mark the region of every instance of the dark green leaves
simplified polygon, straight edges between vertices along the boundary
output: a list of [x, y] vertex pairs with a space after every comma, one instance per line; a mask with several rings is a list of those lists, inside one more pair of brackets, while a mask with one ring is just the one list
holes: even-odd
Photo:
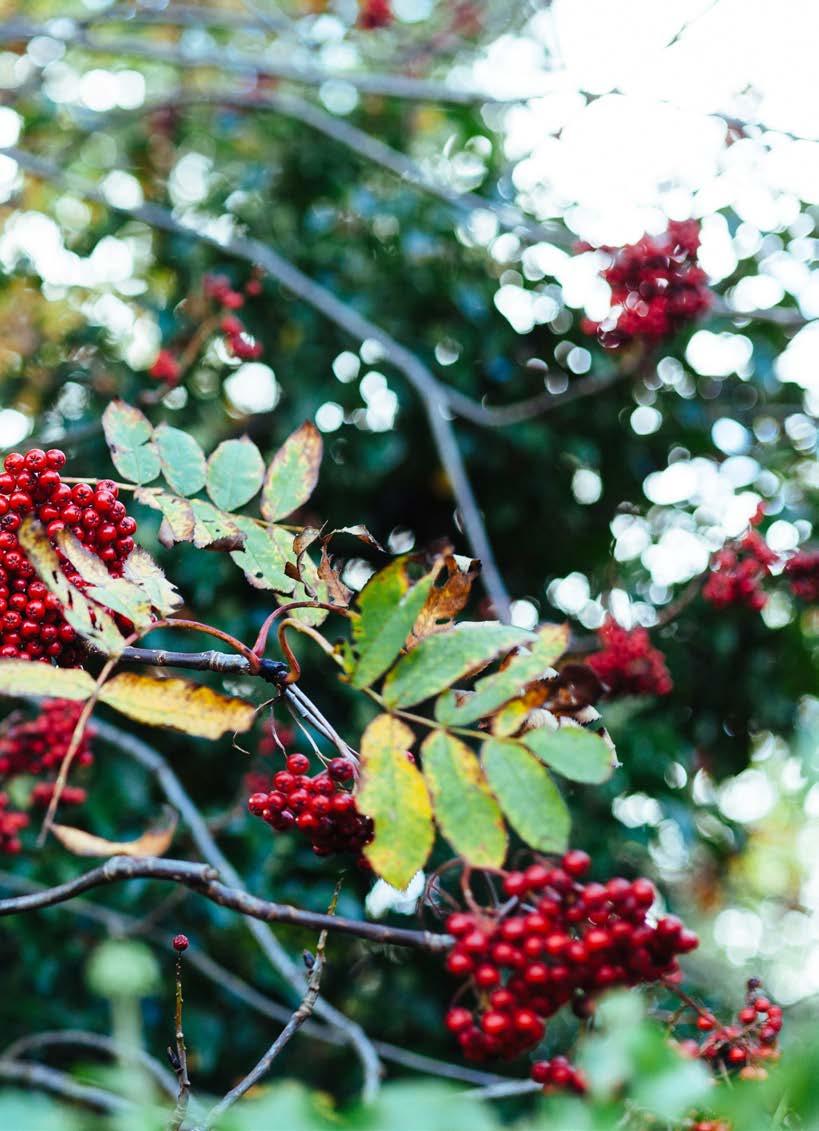
[[142, 412], [122, 401], [115, 400], [108, 405], [102, 416], [103, 429], [114, 466], [123, 477], [133, 483], [144, 484], [156, 479], [160, 472], [160, 455], [153, 438], [153, 427]]
[[544, 727], [528, 731], [520, 739], [544, 763], [563, 776], [573, 781], [585, 783], [598, 784], [608, 779], [614, 770], [615, 758], [612, 751], [602, 737], [579, 726], [564, 725], [555, 730]]
[[477, 758], [473, 751], [460, 740], [442, 730], [429, 735], [422, 747], [423, 771], [433, 802], [436, 820], [442, 832], [457, 853], [474, 867], [500, 867], [505, 859], [508, 843], [506, 831], [498, 804], [490, 791]]
[[484, 665], [515, 646], [533, 638], [532, 634], [521, 629], [492, 622], [463, 623], [445, 632], [425, 638], [395, 666], [386, 679], [383, 692], [385, 701], [392, 707], [406, 707], [420, 702], [451, 686], [453, 682]]
[[491, 788], [510, 824], [528, 845], [543, 852], [562, 852], [566, 849], [570, 827], [570, 818], [565, 802], [545, 768], [524, 747], [513, 741], [490, 739], [484, 743], [482, 751], [482, 764]]
[[396, 888], [404, 889], [416, 872], [424, 866], [431, 850], [434, 838], [430, 801], [423, 777], [408, 754], [415, 737], [404, 723], [389, 715], [381, 714], [367, 727], [361, 741], [362, 778], [358, 796], [359, 808], [375, 821], [375, 838], [365, 850], [365, 854], [376, 873]]
[[264, 462], [256, 445], [246, 436], [239, 439], [225, 441], [219, 445], [210, 457], [207, 464], [207, 492], [214, 504], [222, 510], [232, 511], [242, 506], [257, 494], [262, 485], [265, 470]]

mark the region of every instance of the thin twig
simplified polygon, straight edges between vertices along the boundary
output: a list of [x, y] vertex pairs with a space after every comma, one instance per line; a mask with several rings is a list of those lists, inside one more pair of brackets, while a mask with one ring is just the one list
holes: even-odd
[[404, 375], [422, 399], [439, 456], [449, 479], [471, 554], [482, 562], [482, 580], [499, 619], [508, 620], [510, 599], [497, 564], [480, 509], [473, 491], [451, 422], [448, 390], [420, 358], [326, 288], [316, 283], [266, 244], [256, 239], [237, 235], [222, 239], [182, 223], [167, 209], [152, 203], [131, 207], [111, 204], [102, 190], [47, 161], [11, 145], [0, 150], [33, 175], [68, 188], [115, 211], [159, 229], [197, 240], [220, 251], [260, 267], [288, 290], [359, 341], [374, 340], [381, 346], [384, 358]]
[[252, 1087], [267, 1075], [275, 1059], [312, 1014], [319, 993], [320, 981], [324, 963], [324, 950], [328, 933], [324, 930], [320, 936], [315, 958], [310, 973], [304, 998], [289, 1020], [280, 1034], [250, 1072], [213, 1107], [206, 1117], [204, 1124], [205, 1131], [209, 1131], [219, 1118]]
[[40, 1064], [19, 1060], [0, 1058], [0, 1078], [8, 1080], [19, 1087], [22, 1083], [31, 1085], [104, 1113], [134, 1112], [133, 1104], [126, 1098], [100, 1088], [79, 1083], [67, 1074]]
[[170, 1131], [181, 1131], [187, 1112], [190, 1099], [191, 1083], [188, 1072], [187, 1055], [183, 1024], [182, 953], [177, 951], [175, 969], [175, 1050], [169, 1046], [168, 1053], [176, 1074], [178, 1085], [176, 1103], [170, 1122]]
[[422, 79], [404, 75], [333, 70], [310, 63], [296, 63], [287, 59], [243, 54], [223, 48], [185, 49], [160, 43], [155, 40], [124, 36], [96, 38], [86, 29], [72, 22], [40, 24], [25, 20], [11, 20], [0, 24], [0, 42], [11, 43], [47, 36], [90, 53], [114, 56], [131, 56], [186, 69], [202, 68], [253, 77], [279, 78], [302, 85], [319, 87], [328, 82], [341, 81], [362, 93], [418, 101], [460, 105], [491, 104], [513, 104], [538, 95], [537, 90], [521, 91], [513, 95], [494, 95], [472, 89], [460, 89], [439, 81]]
[[84, 1030], [67, 1029], [45, 1031], [21, 1037], [5, 1048], [0, 1055], [1, 1061], [15, 1060], [24, 1054], [48, 1048], [64, 1046], [75, 1048], [92, 1049], [118, 1059], [132, 1059], [147, 1071], [165, 1092], [172, 1097], [176, 1095], [176, 1080], [163, 1065], [143, 1049], [130, 1045], [123, 1045], [109, 1036]]

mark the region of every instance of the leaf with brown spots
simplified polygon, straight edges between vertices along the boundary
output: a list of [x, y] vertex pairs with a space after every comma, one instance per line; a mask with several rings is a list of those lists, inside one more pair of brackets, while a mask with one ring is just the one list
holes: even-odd
[[468, 601], [473, 583], [480, 573], [480, 563], [468, 559], [463, 569], [455, 556], [449, 553], [444, 560], [447, 576], [443, 583], [432, 588], [422, 609], [416, 620], [408, 643], [408, 647], [413, 647], [426, 637], [443, 631], [450, 628], [455, 618], [463, 609]]
[[287, 517], [300, 507], [310, 498], [317, 483], [323, 450], [322, 436], [313, 423], [308, 421], [290, 435], [275, 455], [267, 470], [262, 490], [261, 511], [264, 518], [271, 522]]

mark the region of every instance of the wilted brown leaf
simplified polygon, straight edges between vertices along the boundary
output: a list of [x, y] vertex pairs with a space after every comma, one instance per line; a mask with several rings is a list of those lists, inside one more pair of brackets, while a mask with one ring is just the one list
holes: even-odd
[[480, 563], [473, 560], [468, 561], [463, 569], [454, 555], [448, 553], [443, 560], [448, 574], [443, 583], [432, 588], [422, 609], [416, 620], [407, 646], [412, 647], [426, 637], [443, 631], [450, 627], [455, 618], [463, 609], [468, 601], [472, 585], [480, 572]]

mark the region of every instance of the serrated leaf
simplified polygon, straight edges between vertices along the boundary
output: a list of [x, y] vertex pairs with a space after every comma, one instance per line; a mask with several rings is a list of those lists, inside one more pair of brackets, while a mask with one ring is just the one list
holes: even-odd
[[86, 584], [84, 595], [97, 603], [131, 620], [136, 628], [146, 628], [151, 622], [151, 605], [144, 592], [125, 577], [115, 578], [110, 575], [104, 563], [84, 545], [67, 529], [57, 533], [56, 540], [59, 550], [77, 571]]
[[437, 567], [412, 586], [407, 570], [408, 557], [400, 557], [371, 577], [363, 588], [356, 601], [357, 609], [352, 622], [353, 637], [356, 645], [357, 661], [351, 676], [351, 684], [357, 688], [368, 687], [386, 671], [401, 651], [439, 572]]
[[269, 590], [289, 596], [293, 594], [296, 584], [285, 571], [287, 564], [295, 561], [292, 534], [277, 527], [266, 529], [249, 517], [238, 515], [232, 520], [244, 537], [244, 543], [241, 549], [231, 553], [231, 558], [243, 571], [250, 584], [255, 588]]
[[4, 658], [0, 663], [0, 694], [11, 696], [40, 696], [55, 697], [78, 701], [83, 701], [89, 698], [95, 687], [95, 680], [82, 669], [59, 669], [46, 662], [34, 662]]
[[428, 736], [422, 747], [423, 774], [432, 799], [436, 822], [456, 853], [472, 866], [482, 868], [499, 868], [503, 864], [508, 846], [508, 838], [500, 809], [488, 786], [477, 757], [471, 749], [458, 739], [443, 731], [435, 731]]
[[490, 786], [508, 821], [524, 842], [534, 849], [544, 852], [562, 852], [566, 850], [570, 828], [570, 818], [565, 802], [555, 784], [542, 764], [526, 749], [516, 741], [489, 739], [482, 746], [482, 765]]
[[414, 741], [412, 730], [391, 715], [382, 714], [370, 723], [361, 739], [362, 778], [357, 797], [360, 810], [375, 821], [375, 837], [363, 851], [376, 873], [396, 888], [403, 890], [418, 870], [425, 865], [434, 841], [431, 804], [423, 776], [407, 755]]
[[553, 663], [565, 650], [568, 643], [568, 627], [564, 625], [547, 625], [538, 629], [530, 651], [518, 653], [502, 670], [476, 682], [474, 694], [461, 698], [450, 690], [437, 700], [435, 709], [436, 719], [446, 725], [465, 725], [490, 715], [519, 694], [527, 683], [549, 672]]
[[312, 494], [317, 483], [323, 450], [321, 435], [315, 425], [308, 421], [291, 434], [273, 458], [265, 476], [261, 502], [261, 512], [264, 518], [271, 522], [287, 517], [306, 502]]
[[458, 613], [462, 611], [468, 601], [473, 583], [480, 573], [480, 563], [470, 559], [464, 562], [449, 552], [444, 559], [447, 572], [447, 578], [443, 585], [438, 584], [430, 592], [428, 598], [413, 627], [409, 646], [413, 646], [420, 640], [430, 635], [448, 630]]
[[184, 603], [175, 586], [166, 577], [162, 570], [148, 553], [141, 546], [136, 546], [131, 552], [125, 562], [123, 574], [126, 579], [139, 587], [152, 607], [164, 616], [168, 616]]
[[163, 516], [163, 523], [171, 537], [172, 542], [189, 542], [193, 540], [196, 520], [190, 500], [150, 489], [137, 489], [134, 494], [136, 501], [159, 511]]
[[225, 696], [208, 687], [177, 678], [160, 679], [134, 673], [121, 673], [105, 683], [100, 691], [99, 699], [124, 715], [150, 726], [164, 726], [198, 737], [217, 739], [226, 733], [236, 733], [249, 730], [255, 720], [255, 709], [252, 704], [237, 698]]
[[78, 634], [92, 642], [103, 653], [110, 656], [119, 655], [124, 645], [124, 640], [114, 621], [100, 605], [89, 602], [83, 593], [70, 582], [63, 571], [56, 551], [40, 523], [29, 516], [23, 521], [18, 534], [19, 541], [39, 577], [60, 602], [62, 615], [68, 623]]
[[153, 440], [153, 428], [146, 416], [139, 410], [120, 400], [109, 402], [102, 416], [103, 429], [114, 466], [124, 479], [137, 484], [149, 483], [158, 477], [161, 467], [159, 451]]
[[580, 726], [564, 725], [555, 730], [542, 727], [527, 731], [520, 739], [539, 759], [558, 773], [572, 781], [598, 785], [610, 777], [614, 768], [614, 759], [610, 748], [600, 736]]
[[232, 511], [242, 506], [257, 494], [263, 483], [266, 467], [258, 449], [248, 436], [237, 439], [233, 439], [222, 442], [211, 455], [207, 463], [207, 492], [216, 506], [225, 511]]
[[386, 703], [393, 707], [408, 707], [439, 693], [467, 674], [482, 667], [506, 651], [533, 638], [532, 634], [522, 629], [493, 622], [465, 622], [443, 633], [427, 637], [398, 662], [385, 680], [383, 694]]
[[183, 430], [162, 423], [154, 430], [154, 440], [159, 454], [162, 474], [173, 491], [182, 496], [193, 496], [204, 487], [207, 475], [207, 467], [205, 455], [197, 441]]
[[233, 516], [221, 511], [205, 500], [194, 499], [189, 502], [193, 512], [195, 522], [193, 534], [193, 544], [198, 548], [234, 551], [244, 544], [245, 536]]
[[147, 830], [136, 839], [124, 842], [111, 841], [78, 828], [55, 823], [49, 827], [58, 840], [74, 855], [86, 857], [107, 857], [120, 855], [134, 857], [154, 857], [164, 855], [172, 843], [177, 824], [177, 815], [170, 811], [162, 825]]

